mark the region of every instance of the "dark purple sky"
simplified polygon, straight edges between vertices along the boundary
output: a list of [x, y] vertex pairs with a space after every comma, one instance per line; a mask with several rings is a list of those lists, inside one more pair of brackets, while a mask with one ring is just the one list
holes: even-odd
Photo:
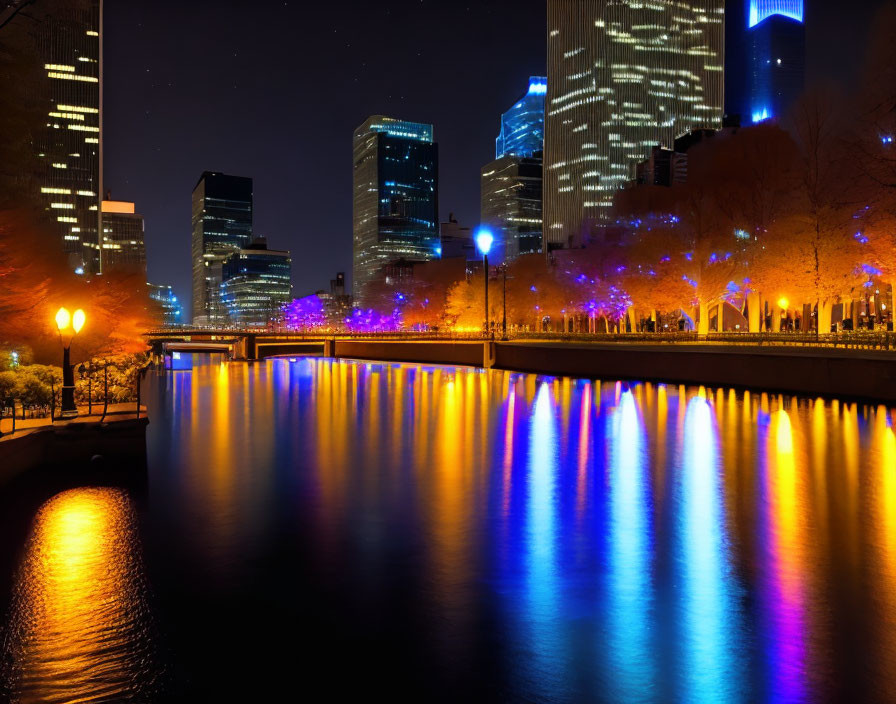
[[[294, 288], [299, 295], [325, 287], [336, 270], [351, 272], [351, 141], [354, 128], [372, 113], [433, 123], [440, 150], [440, 216], [443, 221], [452, 210], [463, 224], [475, 224], [479, 210], [479, 168], [493, 158], [499, 117], [526, 89], [528, 76], [545, 73], [545, 0], [402, 0], [387, 2], [272, 0], [129, 0], [105, 2], [105, 182], [115, 198], [134, 201], [145, 218], [149, 278], [153, 283], [170, 283], [187, 306], [190, 287], [190, 197], [201, 171], [215, 170], [254, 178], [256, 234], [268, 236], [269, 246], [292, 250]], [[845, 11], [841, 0], [809, 0], [809, 74], [848, 79], [862, 60], [864, 34], [879, 0], [854, 0]]]

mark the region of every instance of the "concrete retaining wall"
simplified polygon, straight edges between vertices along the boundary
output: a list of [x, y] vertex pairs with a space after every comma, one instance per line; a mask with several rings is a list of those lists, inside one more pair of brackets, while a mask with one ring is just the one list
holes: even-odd
[[89, 466], [93, 455], [101, 455], [109, 466], [121, 465], [137, 471], [146, 469], [146, 418], [100, 422], [85, 422], [45, 427], [12, 436], [5, 436], [0, 443], [0, 486], [29, 470], [49, 466], [79, 468]]
[[814, 395], [852, 397], [896, 403], [896, 356], [886, 352], [865, 352], [796, 348], [729, 348], [705, 346], [637, 345], [575, 345], [498, 344], [495, 367], [538, 373], [608, 379], [624, 379], [739, 387]]
[[386, 360], [392, 361], [475, 366], [483, 366], [483, 342], [423, 341], [412, 341], [404, 342], [336, 340], [334, 356], [344, 358]]

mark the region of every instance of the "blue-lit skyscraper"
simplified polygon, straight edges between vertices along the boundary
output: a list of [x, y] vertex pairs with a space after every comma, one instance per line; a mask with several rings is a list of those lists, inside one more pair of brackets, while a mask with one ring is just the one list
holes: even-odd
[[747, 26], [750, 67], [750, 81], [749, 109], [743, 117], [745, 122], [757, 123], [771, 118], [783, 118], [804, 90], [805, 58], [804, 0], [747, 0]]
[[440, 244], [438, 228], [438, 149], [434, 142], [432, 125], [405, 121], [382, 116], [372, 116], [355, 130], [353, 148], [353, 292], [356, 304], [364, 306], [366, 285], [379, 275], [385, 265], [394, 260], [426, 261], [437, 257]]
[[542, 193], [545, 95], [547, 91], [547, 78], [530, 76], [527, 93], [501, 116], [501, 130], [496, 142], [496, 159], [481, 169], [481, 222], [491, 227], [498, 240], [496, 248], [507, 261], [521, 254], [540, 252], [542, 248]]
[[543, 151], [544, 129], [544, 108], [547, 89], [547, 79], [543, 77], [530, 77], [527, 93], [502, 115], [500, 132], [496, 140], [496, 160], [506, 155], [521, 157], [532, 157], [534, 153]]

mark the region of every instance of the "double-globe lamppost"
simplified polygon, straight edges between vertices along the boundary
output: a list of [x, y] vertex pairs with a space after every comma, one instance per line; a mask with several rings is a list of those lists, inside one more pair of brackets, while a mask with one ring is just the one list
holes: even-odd
[[494, 237], [491, 231], [485, 227], [480, 227], [477, 231], [475, 238], [477, 247], [483, 256], [484, 266], [484, 296], [485, 312], [484, 331], [487, 337], [490, 332], [490, 327], [488, 301], [488, 283], [489, 275], [488, 254], [494, 241]]
[[[86, 321], [86, 315], [82, 309], [77, 309], [72, 315], [64, 306], [56, 312], [55, 320], [63, 347], [63, 383], [61, 395], [61, 418], [75, 418], [78, 414], [74, 399], [75, 386], [73, 369], [70, 360], [70, 347], [75, 335], [79, 333]], [[68, 334], [69, 330], [73, 331]]]

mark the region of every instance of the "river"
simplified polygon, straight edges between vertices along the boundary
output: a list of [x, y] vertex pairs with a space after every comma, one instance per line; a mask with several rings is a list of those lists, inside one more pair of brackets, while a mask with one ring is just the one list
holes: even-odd
[[192, 370], [150, 374], [144, 387], [150, 418], [146, 477], [120, 485], [47, 485], [5, 498], [1, 543], [0, 699], [28, 702], [105, 701], [315, 701], [386, 697], [386, 701], [683, 702], [886, 700], [896, 689], [896, 415], [889, 408], [728, 390], [556, 378], [491, 370], [309, 358], [277, 359], [252, 365], [196, 356]]

